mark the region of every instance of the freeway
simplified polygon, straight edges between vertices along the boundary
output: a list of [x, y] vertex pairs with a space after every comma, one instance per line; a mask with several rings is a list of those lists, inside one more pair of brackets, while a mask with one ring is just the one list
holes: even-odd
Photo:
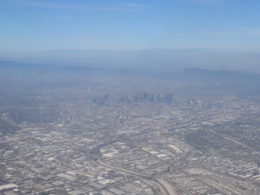
[[[134, 171], [119, 167], [108, 164], [95, 157], [94, 158], [96, 163], [104, 167], [108, 168], [131, 175], [143, 178], [144, 179], [151, 180], [159, 189], [161, 193], [161, 195], [178, 195], [174, 188], [167, 180], [162, 177], [157, 178], [153, 179], [151, 176], [144, 174], [139, 173]], [[93, 156], [92, 157], [93, 159]]]
[[[162, 177], [152, 177], [152, 176], [140, 173], [130, 170], [120, 167], [111, 165], [104, 162], [100, 159], [100, 149], [105, 146], [109, 145], [117, 141], [120, 138], [116, 138], [118, 139], [115, 139], [106, 143], [99, 145], [93, 149], [91, 151], [87, 156], [88, 156], [99, 165], [104, 167], [112, 169], [117, 171], [120, 172], [127, 173], [125, 174], [131, 175], [144, 179], [149, 180], [157, 186], [160, 191], [160, 194], [163, 195], [178, 195], [178, 194], [172, 185], [166, 179], [161, 176]], [[123, 139], [121, 136], [121, 140]], [[96, 154], [96, 156], [93, 155]]]

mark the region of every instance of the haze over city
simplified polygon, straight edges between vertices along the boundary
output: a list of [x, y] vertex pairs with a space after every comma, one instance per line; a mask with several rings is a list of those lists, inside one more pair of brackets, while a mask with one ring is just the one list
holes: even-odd
[[260, 14], [260, 2], [255, 0], [122, 0], [0, 0], [0, 194], [7, 195], [254, 195], [260, 195]]

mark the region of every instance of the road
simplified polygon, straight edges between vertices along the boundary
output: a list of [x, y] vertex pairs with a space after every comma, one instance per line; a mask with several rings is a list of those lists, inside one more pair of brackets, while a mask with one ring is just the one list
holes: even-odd
[[100, 165], [104, 167], [108, 168], [131, 175], [143, 178], [144, 179], [151, 180], [159, 189], [161, 193], [161, 195], [178, 195], [174, 188], [167, 180], [162, 177], [157, 178], [153, 179], [151, 176], [144, 174], [139, 173], [134, 171], [119, 167], [114, 166], [106, 163], [102, 161], [99, 159], [95, 158], [95, 162]]

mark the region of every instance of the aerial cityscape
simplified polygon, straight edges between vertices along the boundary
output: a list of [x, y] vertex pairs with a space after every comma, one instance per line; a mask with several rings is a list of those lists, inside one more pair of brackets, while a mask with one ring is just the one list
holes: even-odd
[[78, 0], [3, 0], [0, 3], [0, 195], [260, 195], [260, 22], [260, 0], [223, 0], [98, 0], [92, 1]]
[[[177, 73], [183, 75], [182, 79], [167, 78], [137, 77], [122, 75], [107, 76], [103, 75], [92, 77], [92, 73], [83, 78], [73, 77], [74, 81], [67, 77], [58, 82], [45, 73], [34, 81], [32, 77], [27, 79], [18, 77], [7, 83], [1, 82], [1, 105], [0, 172], [1, 179], [0, 192], [5, 195], [20, 194], [70, 194], [74, 195], [87, 194], [174, 194], [247, 194], [258, 195], [260, 191], [260, 112], [259, 91], [251, 92], [255, 88], [252, 82], [260, 81], [245, 77], [243, 82], [249, 86], [243, 92], [233, 86], [237, 84], [235, 80], [214, 77], [216, 71], [206, 71], [212, 78], [197, 79], [196, 75], [204, 73], [206, 70], [192, 69]], [[233, 75], [231, 71], [225, 74]]]

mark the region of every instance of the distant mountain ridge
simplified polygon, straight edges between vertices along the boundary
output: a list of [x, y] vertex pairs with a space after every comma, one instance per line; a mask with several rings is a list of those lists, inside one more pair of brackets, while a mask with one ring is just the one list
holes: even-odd
[[79, 65], [68, 66], [56, 65], [52, 65], [46, 64], [46, 65], [30, 63], [21, 62], [5, 61], [1, 60], [0, 63], [0, 69], [2, 73], [5, 71], [9, 72], [13, 72], [20, 73], [18, 72], [43, 73], [60, 73], [58, 74], [67, 73], [93, 74], [100, 73], [110, 75], [117, 75], [124, 76], [122, 75], [133, 76], [146, 76], [158, 78], [170, 79], [201, 80], [210, 80], [233, 81], [251, 81], [260, 82], [260, 74], [256, 73], [248, 72], [244, 72], [229, 70], [213, 70], [201, 68], [184, 68], [183, 70], [171, 71], [162, 70], [154, 69], [142, 69], [127, 67], [96, 67], [92, 64], [85, 64], [85, 66]]

